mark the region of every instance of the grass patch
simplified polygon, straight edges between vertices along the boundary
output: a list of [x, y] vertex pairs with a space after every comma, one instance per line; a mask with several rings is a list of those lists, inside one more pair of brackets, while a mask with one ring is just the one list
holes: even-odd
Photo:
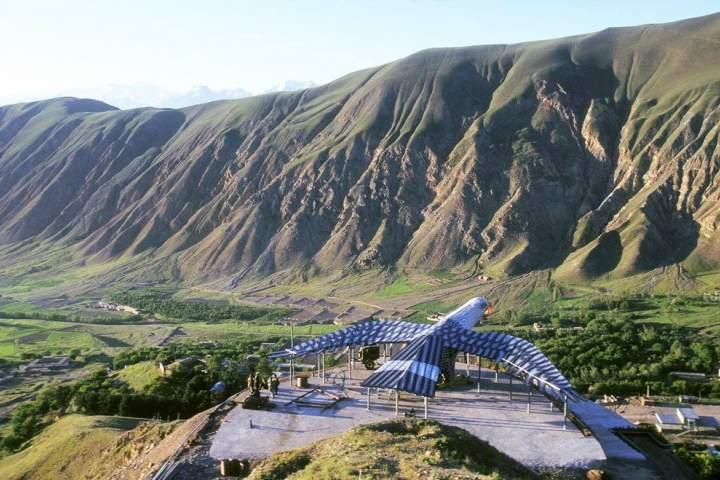
[[406, 318], [406, 320], [416, 323], [429, 323], [427, 317], [435, 312], [446, 313], [457, 307], [457, 303], [449, 303], [439, 300], [433, 300], [431, 301], [425, 302], [412, 306], [411, 309], [415, 311], [413, 314]]
[[447, 269], [439, 269], [429, 272], [430, 276], [439, 280], [448, 281], [453, 281], [457, 279], [457, 275], [451, 271]]
[[[155, 443], [165, 437], [178, 423], [162, 424], [158, 422], [147, 422], [141, 419], [120, 417], [71, 415], [62, 418], [36, 437], [29, 448], [0, 460], [0, 478], [8, 480], [43, 480], [47, 479], [72, 480], [83, 478], [109, 478], [130, 458], [134, 451], [140, 451], [138, 445]], [[131, 432], [129, 438], [122, 438], [126, 432]]]
[[381, 298], [386, 297], [392, 297], [417, 292], [431, 288], [431, 286], [427, 284], [412, 283], [407, 277], [403, 276], [394, 280], [393, 282], [377, 292], [376, 296]]
[[139, 392], [143, 390], [145, 386], [149, 385], [162, 376], [157, 366], [155, 361], [144, 361], [136, 364], [130, 365], [119, 371], [116, 378], [121, 381], [127, 383], [130, 387]]
[[5, 342], [7, 343], [0, 343], [0, 357], [13, 357], [16, 355], [16, 351], [15, 344], [13, 343], [9, 343]]
[[249, 478], [253, 480], [267, 480], [283, 478], [310, 480], [335, 479], [385, 478], [424, 479], [430, 478], [523, 479], [534, 479], [538, 478], [533, 472], [478, 438], [459, 428], [446, 426], [432, 421], [405, 422], [392, 421], [355, 427], [341, 436], [321, 441], [307, 448], [277, 454], [260, 463], [251, 474]]
[[[259, 325], [248, 323], [219, 323], [197, 322], [189, 322], [181, 324], [186, 335], [193, 337], [206, 337], [212, 339], [227, 339], [231, 336], [254, 335], [271, 335], [290, 336], [290, 327], [283, 325]], [[319, 324], [294, 326], [294, 335], [301, 336], [311, 336], [324, 334], [332, 332], [344, 327], [335, 325]]]

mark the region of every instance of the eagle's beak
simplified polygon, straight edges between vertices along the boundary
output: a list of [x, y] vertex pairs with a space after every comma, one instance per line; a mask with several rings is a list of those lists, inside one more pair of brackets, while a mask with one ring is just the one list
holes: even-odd
[[491, 314], [494, 312], [494, 308], [492, 304], [488, 304], [488, 306], [485, 311], [485, 314], [486, 316]]

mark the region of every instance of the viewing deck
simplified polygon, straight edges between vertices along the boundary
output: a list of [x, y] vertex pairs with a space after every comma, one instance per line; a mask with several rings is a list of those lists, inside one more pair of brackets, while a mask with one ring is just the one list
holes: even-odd
[[[536, 391], [531, 394], [528, 414], [528, 387], [514, 380], [511, 386], [509, 377], [500, 374], [496, 384], [494, 371], [484, 369], [479, 393], [475, 383], [441, 390], [428, 403], [428, 418], [462, 428], [528, 466], [587, 466], [606, 459], [606, 454], [633, 459], [644, 457], [609, 431], [614, 426], [630, 426], [621, 417], [590, 402], [570, 402], [568, 407], [592, 429], [599, 432], [602, 442], [609, 442], [608, 448], [594, 437], [585, 435], [571, 422], [564, 422], [563, 413], [544, 396]], [[336, 395], [342, 394], [341, 380], [324, 382], [320, 377], [310, 377], [309, 389], [291, 388], [286, 380], [282, 383], [278, 397], [272, 401], [274, 408], [270, 410], [247, 410], [238, 406], [228, 415], [216, 434], [209, 452], [214, 459], [254, 459], [266, 457], [278, 452], [307, 446], [316, 441], [341, 434], [356, 425], [396, 418], [395, 393], [390, 391], [372, 391], [368, 410], [367, 389], [358, 385], [371, 373], [360, 366], [353, 371], [353, 378], [346, 380], [344, 390], [349, 397], [327, 408], [299, 405], [292, 400], [317, 386]], [[413, 409], [418, 419], [424, 416], [423, 398], [401, 392], [398, 404], [398, 415], [401, 419]], [[334, 369], [327, 372], [340, 378], [345, 370]], [[309, 394], [302, 401], [312, 403], [316, 394]], [[477, 369], [471, 368], [471, 378], [477, 378]], [[466, 366], [458, 363], [457, 372], [463, 372]], [[327, 402], [325, 395], [316, 402]]]

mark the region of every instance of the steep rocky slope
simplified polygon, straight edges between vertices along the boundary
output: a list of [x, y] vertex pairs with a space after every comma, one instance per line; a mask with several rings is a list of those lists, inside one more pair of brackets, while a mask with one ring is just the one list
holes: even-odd
[[122, 111], [97, 101], [66, 98], [0, 107], [0, 254], [5, 265], [54, 245], [71, 251], [68, 257], [97, 263], [121, 259], [160, 276], [195, 281], [225, 277], [230, 285], [278, 272], [290, 279], [375, 268], [408, 267], [430, 270], [457, 266], [504, 276], [553, 267], [560, 278], [591, 278], [607, 274], [620, 277], [680, 262], [693, 271], [719, 268], [720, 189], [718, 136], [720, 131], [720, 14], [670, 24], [608, 29], [594, 34], [522, 44], [427, 50], [386, 65], [357, 72], [317, 88], [200, 105], [178, 110], [148, 108]]

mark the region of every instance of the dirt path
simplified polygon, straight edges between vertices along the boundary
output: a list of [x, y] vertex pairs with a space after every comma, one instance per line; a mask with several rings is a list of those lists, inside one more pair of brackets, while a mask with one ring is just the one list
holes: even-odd
[[158, 346], [165, 346], [171, 342], [175, 337], [186, 336], [186, 334], [182, 328], [183, 327], [177, 327], [172, 329], [168, 334], [157, 343]]

